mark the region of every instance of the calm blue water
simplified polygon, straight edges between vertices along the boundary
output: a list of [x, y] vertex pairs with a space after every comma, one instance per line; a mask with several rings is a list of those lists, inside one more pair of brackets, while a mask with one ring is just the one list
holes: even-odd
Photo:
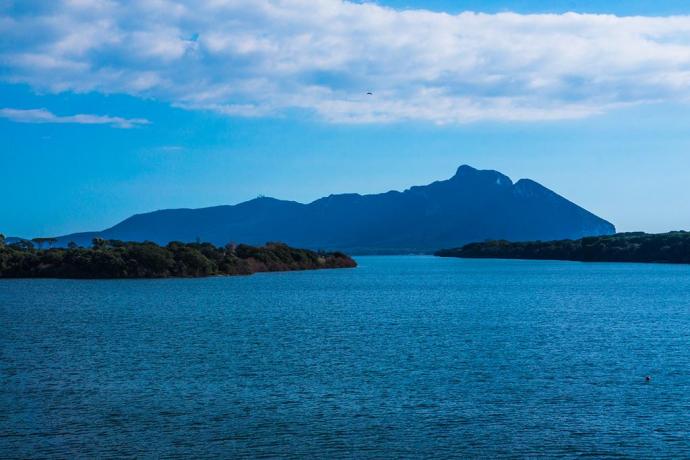
[[124, 281], [0, 280], [0, 457], [144, 456], [199, 457], [395, 457], [612, 455], [690, 457], [690, 266], [442, 259], [430, 257], [360, 257], [358, 269], [257, 275], [249, 277]]

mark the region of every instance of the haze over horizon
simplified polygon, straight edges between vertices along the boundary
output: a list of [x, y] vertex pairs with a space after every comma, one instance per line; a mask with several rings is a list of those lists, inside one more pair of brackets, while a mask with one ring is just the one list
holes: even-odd
[[125, 6], [118, 2], [93, 0], [44, 2], [4, 0], [0, 8], [0, 133], [2, 140], [0, 178], [0, 233], [24, 237], [49, 236], [107, 228], [134, 214], [169, 208], [194, 208], [242, 202], [260, 195], [305, 202], [336, 193], [378, 193], [448, 179], [461, 164], [499, 171], [512, 179], [531, 178], [626, 231], [660, 232], [690, 228], [690, 202], [687, 198], [687, 172], [690, 168], [690, 7], [686, 2], [522, 1], [391, 0], [376, 2], [283, 0], [259, 1], [148, 2]]

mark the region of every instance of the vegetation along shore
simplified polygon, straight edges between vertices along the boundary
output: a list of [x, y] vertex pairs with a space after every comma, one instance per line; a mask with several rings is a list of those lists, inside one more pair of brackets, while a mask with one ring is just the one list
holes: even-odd
[[601, 262], [690, 263], [690, 233], [683, 231], [677, 231], [660, 234], [648, 234], [640, 232], [615, 234], [607, 236], [587, 237], [575, 240], [512, 242], [502, 240], [468, 244], [460, 248], [439, 250], [434, 254], [443, 257], [478, 258], [567, 260], [574, 261]]
[[189, 243], [173, 242], [163, 246], [148, 242], [126, 242], [111, 240], [94, 239], [92, 247], [88, 248], [78, 247], [37, 249], [31, 242], [24, 240], [7, 245], [0, 236], [0, 278], [143, 278], [196, 277], [220, 275], [245, 275], [264, 272], [356, 267], [356, 261], [341, 252], [320, 252], [293, 248], [281, 243], [268, 243], [261, 247], [229, 244], [221, 248], [208, 243]]

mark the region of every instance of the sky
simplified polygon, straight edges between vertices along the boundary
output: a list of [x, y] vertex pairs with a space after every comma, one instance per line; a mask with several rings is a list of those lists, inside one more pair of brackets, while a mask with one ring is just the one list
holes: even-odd
[[390, 0], [375, 2], [323, 0], [225, 0], [121, 2], [113, 0], [0, 1], [0, 197], [0, 233], [28, 238], [107, 228], [133, 214], [159, 209], [233, 204], [262, 195], [306, 202], [337, 192], [377, 193], [449, 178], [460, 164], [500, 171], [514, 179], [531, 178], [615, 224], [619, 231], [660, 232], [690, 228], [690, 9], [687, 1]]

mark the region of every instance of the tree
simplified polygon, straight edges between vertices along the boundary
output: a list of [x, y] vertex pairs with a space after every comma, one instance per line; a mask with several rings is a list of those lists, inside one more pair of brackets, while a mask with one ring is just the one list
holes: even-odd
[[38, 237], [37, 238], [33, 238], [31, 241], [37, 245], [39, 249], [42, 249], [43, 244], [46, 243], [47, 239], [48, 238]]
[[75, 249], [79, 246], [73, 241], [70, 241], [67, 246], [70, 249]]
[[36, 237], [38, 238], [34, 238], [30, 241], [32, 241], [37, 245], [38, 245], [39, 249], [42, 249], [43, 245], [47, 243], [50, 247], [58, 241], [58, 239], [57, 238], [49, 237]]
[[5, 241], [6, 239], [4, 234], [0, 233], [0, 248], [4, 247], [5, 245]]
[[16, 249], [20, 251], [31, 251], [34, 247], [32, 242], [28, 240], [21, 240], [16, 242], [9, 245], [9, 247]]
[[93, 249], [104, 249], [106, 245], [106, 241], [102, 238], [98, 237], [96, 237], [92, 239], [92, 245]]

